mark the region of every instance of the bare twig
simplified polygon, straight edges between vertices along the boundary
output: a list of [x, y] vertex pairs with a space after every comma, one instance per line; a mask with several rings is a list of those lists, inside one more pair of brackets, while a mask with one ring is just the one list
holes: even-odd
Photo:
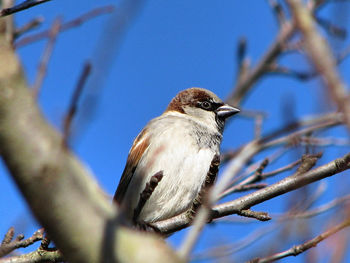
[[299, 212], [295, 214], [279, 215], [273, 215], [279, 217], [280, 217], [281, 220], [285, 219], [298, 218], [308, 218], [316, 216], [326, 212], [335, 207], [344, 204], [345, 202], [349, 202], [350, 198], [350, 195], [346, 195], [348, 196], [341, 197], [331, 201], [313, 209], [303, 212]]
[[318, 159], [322, 157], [322, 152], [315, 154], [306, 154], [302, 156], [301, 163], [296, 172], [298, 174], [306, 173], [307, 172], [314, 167]]
[[239, 41], [237, 47], [236, 55], [237, 59], [237, 72], [236, 76], [237, 82], [240, 82], [246, 75], [249, 71], [250, 63], [249, 59], [247, 59], [246, 54], [247, 46], [247, 42], [245, 38], [243, 36]]
[[262, 58], [256, 66], [239, 81], [236, 86], [233, 93], [229, 97], [226, 102], [232, 105], [239, 105], [241, 101], [245, 96], [244, 95], [252, 88], [253, 84], [261, 78], [266, 71], [269, 64], [273, 63], [283, 50], [286, 43], [288, 39], [292, 36], [294, 32], [294, 28], [292, 24], [287, 21], [281, 29], [279, 34], [269, 49]]
[[317, 17], [315, 18], [319, 25], [323, 27], [327, 33], [328, 33], [343, 40], [346, 38], [347, 33], [345, 29], [337, 26], [333, 24], [329, 21], [320, 17]]
[[226, 196], [235, 192], [241, 192], [250, 190], [255, 189], [260, 189], [264, 188], [268, 186], [268, 184], [264, 183], [255, 183], [257, 184], [253, 184], [239, 185], [235, 186], [227, 190], [231, 190], [229, 192], [226, 190], [222, 195], [222, 197]]
[[273, 64], [275, 65], [271, 65], [268, 69], [268, 73], [271, 74], [286, 76], [298, 79], [302, 81], [306, 81], [311, 79], [319, 75], [319, 73], [315, 71], [307, 72], [300, 71], [294, 70], [289, 68]]
[[268, 2], [272, 9], [278, 22], [279, 26], [282, 26], [286, 21], [286, 16], [282, 6], [277, 0], [268, 0]]
[[43, 237], [44, 229], [40, 229], [34, 233], [31, 237], [30, 237], [26, 239], [25, 240], [23, 235], [16, 236], [15, 240], [12, 240], [14, 235], [14, 229], [10, 228], [5, 237], [0, 247], [0, 258], [10, 253], [14, 250], [18, 248], [25, 247], [27, 247], [38, 241], [43, 239]]
[[10, 227], [7, 233], [6, 233], [2, 242], [1, 245], [9, 244], [12, 240], [14, 236], [15, 232], [14, 233], [14, 228], [12, 227]]
[[[239, 41], [237, 47], [237, 63], [239, 70], [242, 66], [243, 62], [246, 57], [247, 43], [246, 39], [243, 36]], [[239, 77], [239, 72], [238, 75]]]
[[50, 239], [46, 234], [44, 238], [43, 238], [39, 248], [43, 250], [48, 250], [50, 242], [52, 241]]
[[33, 87], [33, 92], [36, 99], [39, 95], [42, 84], [47, 71], [48, 62], [49, 62], [56, 40], [57, 34], [59, 33], [61, 25], [61, 20], [62, 19], [58, 18], [53, 22], [49, 35], [49, 39], [43, 53], [40, 61], [36, 78]]
[[7, 16], [20, 11], [27, 9], [32, 7], [46, 2], [51, 1], [52, 0], [27, 0], [17, 5], [10, 8], [5, 8], [1, 10], [0, 11], [0, 17], [2, 17]]
[[[293, 139], [293, 137], [300, 137], [310, 132], [323, 129], [332, 127], [343, 123], [343, 114], [339, 112], [335, 112], [326, 114], [314, 117], [309, 117], [290, 123], [267, 134], [262, 137], [259, 141], [266, 143], [264, 149], [269, 147], [278, 145], [282, 143], [283, 144]], [[229, 151], [224, 153], [221, 157], [221, 163], [225, 163], [234, 158], [235, 158], [241, 149], [240, 148], [235, 151]], [[289, 132], [292, 132], [299, 129], [304, 127], [308, 127], [303, 130], [301, 130], [294, 134], [287, 135], [285, 137], [277, 138]]]
[[[64, 23], [63, 22], [60, 28], [60, 32], [61, 32], [77, 27], [86, 22], [98, 16], [106, 14], [113, 12], [114, 8], [114, 6], [109, 5], [107, 6], [100, 7], [89, 11], [74, 19]], [[14, 46], [17, 48], [21, 47], [34, 42], [47, 38], [50, 36], [50, 29], [22, 38], [15, 42]]]
[[[196, 260], [222, 257], [230, 255], [246, 247], [259, 239], [259, 238], [276, 229], [278, 226], [276, 223], [271, 225], [260, 229], [243, 239], [236, 242], [232, 244], [225, 245], [212, 248], [196, 255], [192, 259]], [[313, 217], [330, 210], [331, 209], [338, 205], [341, 205], [350, 200], [350, 195], [348, 195], [333, 201], [309, 211], [293, 214], [288, 213], [283, 215], [273, 214], [271, 215], [275, 218], [280, 222], [288, 220]], [[241, 218], [232, 219], [225, 217], [214, 221], [216, 222], [223, 223], [251, 223], [252, 221], [244, 219], [244, 222]]]
[[216, 247], [211, 248], [203, 252], [193, 256], [192, 259], [193, 261], [200, 260], [216, 259], [217, 260], [218, 258], [228, 256], [233, 254], [247, 247], [258, 240], [264, 237], [268, 234], [276, 230], [276, 226], [275, 225], [271, 225], [263, 228], [260, 228], [234, 243], [230, 244], [221, 245]]
[[78, 106], [78, 102], [88, 77], [90, 75], [91, 69], [91, 64], [87, 61], [84, 66], [78, 82], [73, 94], [68, 110], [63, 123], [63, 142], [65, 146], [67, 146], [71, 128], [71, 123], [77, 111]]
[[333, 100], [336, 104], [341, 112], [343, 112], [348, 129], [350, 132], [350, 110], [349, 95], [341, 78], [336, 69], [336, 61], [332, 55], [332, 53], [326, 41], [318, 32], [311, 13], [300, 0], [288, 0], [288, 5], [289, 4], [295, 20], [295, 23], [302, 33], [304, 38], [305, 48], [309, 57], [318, 71], [322, 76], [328, 90]]
[[350, 144], [350, 140], [346, 138], [340, 138], [326, 137], [322, 138], [318, 137], [319, 138], [313, 137], [307, 137], [301, 136], [300, 139], [301, 144], [310, 145], [321, 146], [325, 147], [326, 146], [349, 146]]
[[[220, 195], [220, 199], [231, 194], [235, 192], [244, 191], [246, 186], [248, 186], [254, 183], [254, 182], [262, 180], [266, 178], [277, 174], [291, 169], [302, 162], [302, 160], [297, 160], [297, 161], [269, 173], [262, 174], [262, 168], [267, 165], [266, 162], [262, 162], [260, 168], [257, 169], [255, 173], [251, 176], [242, 181], [237, 185], [235, 185], [231, 187], [226, 190]], [[311, 165], [312, 161], [316, 161], [314, 155], [309, 155], [304, 157], [304, 162], [306, 162], [305, 166], [307, 165]], [[315, 157], [319, 158], [318, 155]], [[311, 160], [308, 159], [309, 156]], [[267, 160], [269, 159], [264, 159]]]
[[264, 149], [279, 145], [288, 143], [292, 143], [296, 138], [298, 138], [303, 135], [308, 134], [311, 132], [316, 131], [322, 130], [328, 128], [336, 126], [343, 123], [344, 122], [340, 119], [334, 118], [334, 119], [327, 121], [322, 122], [300, 130], [282, 137], [272, 140], [268, 140], [269, 136], [264, 137], [260, 140], [265, 142], [262, 147]]
[[[334, 113], [323, 114], [319, 116], [302, 119], [288, 124], [287, 125], [276, 130], [264, 136], [261, 140], [265, 142], [270, 141], [277, 137], [282, 135], [288, 132], [291, 132], [298, 129], [309, 126], [310, 127], [314, 126], [317, 131], [317, 128], [322, 128], [322, 126], [334, 125], [338, 125], [343, 123], [343, 114], [338, 112], [332, 112]], [[297, 136], [301, 136], [303, 134], [297, 134]]]
[[271, 218], [268, 214], [267, 212], [259, 212], [253, 211], [249, 209], [245, 209], [238, 211], [238, 215], [250, 218], [254, 218], [260, 221], [266, 221], [271, 220]]
[[16, 29], [15, 32], [14, 38], [18, 38], [19, 37], [25, 33], [29, 32], [29, 31], [34, 29], [41, 25], [44, 20], [44, 18], [42, 17], [38, 17], [33, 19], [26, 24], [21, 27]]
[[300, 159], [296, 161], [287, 165], [270, 172], [267, 172], [262, 174], [261, 177], [265, 178], [273, 176], [277, 174], [282, 173], [284, 172], [292, 169], [296, 166], [300, 164], [301, 160], [302, 159]]
[[255, 172], [253, 176], [249, 177], [249, 180], [245, 180], [239, 184], [242, 185], [251, 184], [261, 180], [262, 178], [261, 176], [263, 171], [269, 163], [269, 160], [270, 159], [266, 158], [261, 163], [259, 167]]
[[134, 210], [133, 218], [133, 222], [135, 222], [136, 223], [141, 212], [144, 206], [149, 199], [163, 177], [163, 171], [160, 171], [153, 175], [148, 183], [146, 183], [146, 185], [144, 189], [140, 194], [140, 197], [137, 206]]
[[217, 175], [219, 166], [220, 164], [220, 159], [219, 155], [215, 155], [212, 161], [208, 172], [205, 180], [200, 191], [194, 201], [191, 207], [188, 212], [188, 215], [192, 221], [199, 207], [201, 206], [203, 202], [206, 202], [207, 195], [210, 188], [213, 185]]
[[320, 235], [319, 235], [312, 239], [302, 244], [293, 247], [283, 252], [264, 258], [260, 258], [251, 260], [250, 262], [253, 263], [264, 263], [271, 262], [290, 256], [296, 256], [313, 247], [317, 246], [317, 244], [332, 235], [345, 228], [350, 226], [350, 218], [347, 218], [341, 223], [331, 228]]

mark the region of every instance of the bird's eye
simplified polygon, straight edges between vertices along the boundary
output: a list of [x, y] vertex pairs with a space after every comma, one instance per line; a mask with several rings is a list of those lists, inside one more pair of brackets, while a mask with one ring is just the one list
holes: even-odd
[[204, 101], [201, 103], [201, 107], [206, 110], [210, 109], [211, 107], [211, 103], [207, 101]]

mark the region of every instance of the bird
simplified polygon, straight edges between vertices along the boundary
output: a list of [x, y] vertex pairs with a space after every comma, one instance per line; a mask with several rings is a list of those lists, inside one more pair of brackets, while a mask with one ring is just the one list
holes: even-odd
[[[184, 212], [190, 208], [194, 200], [199, 193], [204, 182], [214, 156], [219, 155], [225, 120], [241, 110], [224, 103], [219, 97], [209, 90], [201, 88], [190, 88], [180, 92], [173, 98], [164, 112], [158, 117], [151, 120], [139, 134], [134, 141], [128, 155], [127, 161], [116, 191], [113, 200], [121, 208], [128, 219], [146, 223], [152, 223], [171, 218]], [[137, 219], [133, 216], [140, 200], [140, 194], [152, 177], [161, 171], [163, 177], [153, 191], [138, 214]]]

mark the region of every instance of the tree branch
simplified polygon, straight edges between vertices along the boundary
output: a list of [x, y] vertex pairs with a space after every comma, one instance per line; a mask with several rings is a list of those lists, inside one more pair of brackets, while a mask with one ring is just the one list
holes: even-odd
[[1, 259], [0, 258], [0, 263], [29, 263], [27, 262], [34, 263], [38, 263], [57, 262], [61, 262], [65, 260], [59, 250], [44, 250], [40, 248], [38, 248], [38, 249], [32, 252], [18, 256], [14, 256]]
[[[61, 32], [77, 27], [90, 20], [98, 16], [111, 13], [114, 9], [114, 6], [108, 5], [109, 6], [104, 6], [96, 8], [85, 13], [74, 19], [73, 19], [61, 24], [60, 31]], [[37, 41], [47, 38], [50, 36], [50, 29], [21, 38], [14, 43], [15, 47], [18, 48]]]
[[[44, 228], [68, 261], [75, 262], [108, 262], [135, 262], [146, 259], [152, 262], [159, 262], [166, 257], [168, 261], [175, 262], [179, 261], [173, 251], [162, 241], [153, 235], [145, 235], [121, 226], [117, 207], [111, 204], [88, 171], [74, 155], [62, 146], [62, 137], [44, 119], [28, 87], [19, 62], [12, 47], [11, 43], [7, 41], [2, 32], [0, 32], [0, 132], [1, 155], [9, 171], [30, 207], [37, 220]], [[4, 28], [1, 24], [4, 20], [0, 20], [0, 29]]]
[[10, 15], [15, 13], [32, 7], [46, 2], [50, 1], [52, 0], [27, 0], [17, 5], [10, 8], [5, 8], [1, 10], [0, 11], [0, 17], [2, 17]]
[[[350, 153], [344, 156], [312, 170], [306, 173], [302, 174], [297, 173], [265, 188], [241, 197], [229, 202], [217, 205], [212, 208], [213, 212], [213, 218], [217, 218], [238, 213], [242, 210], [251, 208], [253, 206], [275, 197], [302, 187], [311, 183], [336, 174], [341, 172], [350, 168]], [[187, 227], [190, 223], [184, 214], [179, 215], [179, 216], [166, 220], [155, 223], [153, 224], [163, 233], [171, 233]]]
[[24, 239], [24, 235], [19, 235], [13, 240], [12, 241], [14, 234], [14, 229], [11, 227], [5, 236], [5, 237], [0, 247], [0, 258], [10, 253], [14, 250], [18, 248], [25, 247], [27, 247], [33, 244], [38, 241], [43, 239], [43, 235], [44, 229], [40, 229], [34, 233], [30, 238]]
[[305, 47], [307, 54], [322, 77], [329, 92], [333, 100], [336, 104], [341, 112], [343, 112], [348, 129], [350, 132], [350, 110], [349, 95], [345, 88], [345, 85], [336, 69], [337, 62], [334, 58], [326, 40], [318, 33], [313, 17], [309, 11], [300, 0], [287, 0], [294, 17], [295, 23], [303, 35]]
[[251, 263], [264, 263], [271, 262], [290, 256], [296, 256], [313, 247], [316, 247], [318, 243], [319, 243], [330, 236], [345, 228], [350, 226], [350, 218], [347, 218], [341, 223], [331, 228], [325, 232], [318, 236], [302, 244], [293, 247], [283, 252], [270, 256], [270, 257], [254, 259], [249, 262]]

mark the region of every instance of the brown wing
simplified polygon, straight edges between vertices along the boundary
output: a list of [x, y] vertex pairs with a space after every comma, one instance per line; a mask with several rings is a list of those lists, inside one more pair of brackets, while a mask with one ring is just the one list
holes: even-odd
[[119, 204], [122, 202], [133, 175], [140, 160], [143, 154], [148, 147], [149, 145], [149, 138], [145, 138], [144, 136], [146, 129], [144, 129], [137, 137], [134, 142], [132, 147], [129, 153], [127, 161], [117, 189], [114, 196], [113, 201], [119, 203]]

